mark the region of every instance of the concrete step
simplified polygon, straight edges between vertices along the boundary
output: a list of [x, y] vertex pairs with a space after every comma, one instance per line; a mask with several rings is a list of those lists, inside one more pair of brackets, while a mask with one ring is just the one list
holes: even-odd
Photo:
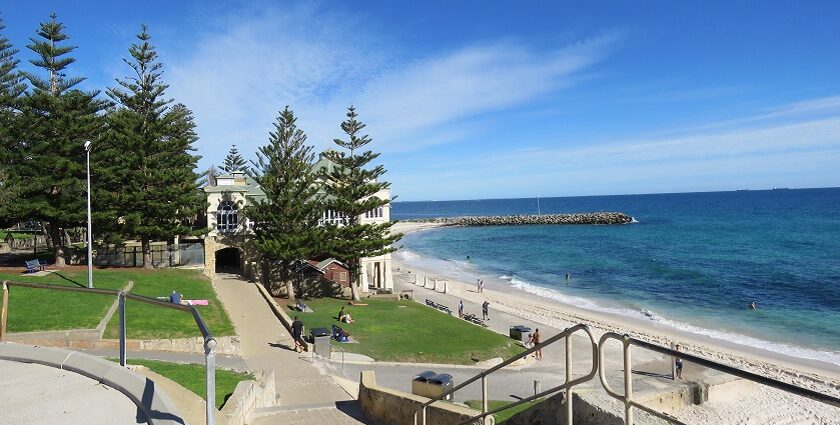
[[318, 403], [284, 406], [277, 406], [257, 409], [252, 412], [247, 423], [251, 425], [287, 424], [292, 425], [354, 425], [361, 424], [376, 425], [376, 422], [364, 418], [357, 401], [341, 401], [333, 403]]

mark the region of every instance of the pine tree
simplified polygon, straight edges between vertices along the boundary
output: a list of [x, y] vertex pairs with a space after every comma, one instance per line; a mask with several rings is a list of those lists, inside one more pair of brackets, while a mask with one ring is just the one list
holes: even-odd
[[260, 254], [265, 283], [277, 272], [280, 282], [285, 282], [289, 299], [293, 302], [295, 298], [291, 267], [295, 260], [310, 258], [320, 252], [321, 231], [318, 225], [321, 213], [316, 176], [311, 170], [314, 158], [313, 147], [306, 145], [306, 134], [296, 126], [296, 118], [288, 105], [279, 115], [274, 125], [275, 130], [270, 132], [269, 143], [259, 149], [254, 167], [249, 173], [266, 195], [264, 199], [250, 199], [245, 214], [254, 223], [252, 245]]
[[[18, 130], [21, 96], [26, 90], [22, 74], [16, 69], [19, 62], [15, 57], [18, 52], [4, 36], [0, 33], [0, 226], [6, 227], [18, 220], [13, 207], [18, 203], [17, 197], [19, 184], [13, 177], [13, 166], [18, 160], [14, 153], [19, 151], [18, 138], [14, 136]], [[1, 17], [0, 18], [0, 32], [6, 28]]]
[[349, 140], [334, 139], [335, 144], [350, 152], [327, 151], [323, 153], [326, 158], [337, 165], [331, 169], [325, 169], [320, 176], [324, 182], [324, 189], [326, 196], [325, 207], [347, 217], [347, 223], [341, 226], [325, 225], [327, 231], [332, 235], [330, 251], [333, 256], [348, 265], [351, 279], [350, 283], [353, 300], [360, 300], [359, 282], [361, 267], [360, 262], [361, 258], [383, 255], [394, 251], [391, 245], [400, 239], [403, 235], [389, 233], [393, 222], [374, 224], [362, 224], [360, 218], [364, 213], [389, 204], [391, 199], [381, 199], [375, 196], [380, 190], [388, 188], [391, 184], [376, 180], [387, 172], [381, 164], [366, 170], [366, 167], [380, 155], [371, 151], [359, 151], [372, 141], [369, 136], [360, 134], [366, 125], [357, 120], [355, 108], [351, 106], [348, 110], [347, 119], [340, 125]]
[[146, 27], [142, 26], [136, 42], [129, 49], [130, 59], [123, 60], [134, 70], [134, 75], [117, 80], [118, 87], [109, 88], [107, 93], [118, 105], [108, 113], [109, 136], [97, 155], [108, 160], [108, 165], [102, 167], [100, 174], [101, 183], [99, 197], [104, 205], [101, 217], [107, 228], [127, 238], [140, 238], [142, 247], [144, 268], [152, 268], [151, 242], [155, 240], [167, 240], [179, 235], [193, 233], [183, 222], [198, 213], [205, 204], [198, 187], [200, 178], [194, 171], [199, 157], [192, 154], [197, 137], [191, 112], [184, 105], [178, 104], [170, 107], [172, 100], [165, 97], [167, 86], [161, 82], [162, 66], [157, 60], [156, 49], [148, 42], [151, 38]]
[[21, 199], [26, 201], [19, 203], [21, 217], [48, 222], [50, 239], [55, 253], [55, 265], [61, 267], [65, 265], [65, 255], [62, 243], [63, 230], [82, 225], [86, 218], [86, 179], [84, 142], [88, 140], [97, 141], [102, 131], [102, 120], [99, 114], [107, 104], [97, 98], [99, 91], [86, 92], [73, 88], [85, 78], [66, 76], [67, 67], [75, 61], [72, 57], [66, 56], [76, 48], [61, 44], [69, 38], [64, 32], [64, 26], [52, 14], [50, 20], [41, 24], [36, 37], [30, 38], [31, 42], [27, 47], [38, 56], [30, 62], [48, 75], [44, 79], [33, 73], [24, 73], [33, 88], [24, 99], [21, 119], [23, 129], [17, 135], [21, 138], [19, 154], [15, 164], [15, 176], [25, 183], [20, 186]]
[[238, 152], [236, 145], [232, 145], [230, 149], [228, 154], [225, 159], [223, 169], [227, 173], [231, 173], [235, 171], [248, 171], [246, 166], [246, 162]]

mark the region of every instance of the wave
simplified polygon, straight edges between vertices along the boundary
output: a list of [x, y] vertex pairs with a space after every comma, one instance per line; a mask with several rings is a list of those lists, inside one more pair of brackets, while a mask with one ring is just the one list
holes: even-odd
[[636, 218], [631, 216], [631, 220], [629, 224], [634, 224], [639, 223], [639, 221], [635, 219]]
[[692, 334], [696, 334], [745, 346], [752, 347], [805, 359], [816, 360], [840, 365], [840, 352], [805, 348], [789, 344], [768, 341], [734, 332], [723, 330], [705, 328], [683, 322], [667, 319], [648, 309], [635, 311], [635, 315], [648, 319], [658, 324]]
[[[648, 308], [610, 307], [589, 299], [565, 294], [558, 291], [531, 283], [515, 274], [516, 273], [497, 275], [498, 280], [509, 283], [511, 287], [524, 291], [537, 296], [580, 308], [614, 314], [621, 316], [651, 321], [658, 325], [693, 334], [700, 335], [744, 346], [753, 347], [796, 357], [827, 362], [840, 366], [840, 352], [806, 348], [779, 342], [773, 342], [720, 329], [710, 329], [666, 318]], [[467, 282], [472, 282], [482, 272], [475, 268], [474, 264], [456, 260], [425, 257], [403, 248], [396, 254], [412, 265], [430, 270]]]

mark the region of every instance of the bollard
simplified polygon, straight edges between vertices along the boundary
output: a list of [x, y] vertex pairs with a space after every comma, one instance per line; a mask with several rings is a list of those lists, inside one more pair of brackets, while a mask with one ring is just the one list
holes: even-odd
[[533, 383], [534, 389], [534, 395], [536, 395], [542, 392], [541, 387], [541, 380], [537, 379], [535, 379]]
[[[671, 357], [671, 376], [672, 380], [676, 380], [676, 357], [672, 356]], [[673, 350], [675, 349], [675, 345], [672, 341], [670, 344], [670, 348]]]

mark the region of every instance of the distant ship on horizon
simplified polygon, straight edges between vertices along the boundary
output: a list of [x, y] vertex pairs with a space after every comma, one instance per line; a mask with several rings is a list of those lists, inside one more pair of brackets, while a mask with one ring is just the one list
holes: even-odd
[[751, 189], [742, 188], [738, 188], [740, 189], [736, 189], [736, 191], [748, 191]]
[[773, 187], [772, 190], [787, 190], [790, 188], [786, 187]]

